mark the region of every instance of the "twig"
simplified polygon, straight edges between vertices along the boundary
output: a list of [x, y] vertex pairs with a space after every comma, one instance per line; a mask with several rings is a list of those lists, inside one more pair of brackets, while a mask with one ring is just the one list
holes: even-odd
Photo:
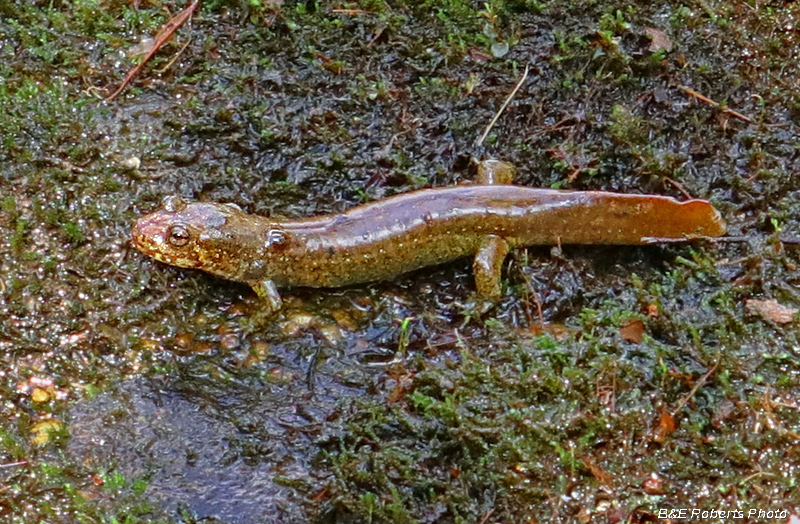
[[716, 370], [719, 367], [720, 361], [717, 361], [714, 366], [699, 379], [690, 391], [678, 404], [671, 414], [674, 419], [686, 403], [691, 400], [698, 390]]
[[30, 462], [22, 460], [24, 461], [20, 461], [11, 463], [0, 464], [0, 468], [7, 468], [20, 466], [25, 465], [26, 465]]
[[191, 39], [187, 39], [187, 40], [181, 48], [167, 64], [162, 68], [156, 71], [160, 74], [163, 73], [169, 69], [181, 55], [185, 50], [191, 42]]
[[367, 44], [367, 47], [371, 47], [381, 36], [387, 27], [385, 26], [386, 25], [378, 27], [378, 28], [370, 39]]
[[678, 88], [693, 97], [707, 104], [721, 109], [723, 113], [727, 113], [736, 118], [749, 123], [753, 123], [752, 119], [717, 102], [688, 87], [679, 85]]
[[684, 86], [678, 86], [678, 88], [693, 97], [703, 102], [718, 108], [719, 103], [711, 99], [688, 87]]
[[539, 320], [539, 324], [543, 327], [545, 326], [545, 320], [543, 314], [543, 308], [537, 292], [533, 289], [532, 295], [537, 311], [537, 315]]
[[360, 14], [373, 15], [377, 13], [373, 12], [360, 9], [351, 9], [338, 8], [330, 10], [333, 13], [339, 14], [354, 15], [358, 15]]
[[157, 36], [153, 47], [139, 64], [131, 70], [116, 91], [105, 100], [112, 101], [122, 92], [138, 73], [142, 70], [144, 66], [155, 54], [173, 35], [182, 26], [190, 19], [193, 13], [200, 4], [200, 0], [195, 0], [182, 11], [167, 22], [163, 27]]
[[686, 191], [681, 184], [674, 180], [668, 177], [665, 177], [664, 180], [668, 183], [674, 187], [686, 197], [686, 198], [691, 199], [693, 198], [691, 194]]
[[499, 118], [527, 78], [529, 71], [529, 66], [526, 66], [522, 76], [514, 88], [505, 100], [493, 118], [489, 123], [481, 136], [476, 142], [476, 146], [480, 147]]
[[[713, 243], [730, 243], [739, 244], [748, 243], [754, 240], [759, 240], [764, 238], [741, 236], [734, 236], [712, 237], [701, 235], [687, 235], [681, 238], [661, 237], [642, 237], [642, 242], [647, 245], [658, 244], [663, 244], [682, 243], [696, 241], [701, 241]], [[789, 245], [800, 245], [800, 238], [778, 238], [778, 242]]]

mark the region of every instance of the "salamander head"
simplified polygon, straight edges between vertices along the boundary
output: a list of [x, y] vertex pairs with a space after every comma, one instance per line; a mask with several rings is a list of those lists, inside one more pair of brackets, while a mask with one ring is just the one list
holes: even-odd
[[165, 199], [160, 210], [138, 219], [132, 229], [132, 241], [137, 249], [159, 261], [184, 268], [192, 268], [201, 269], [225, 278], [236, 279], [241, 252], [245, 248], [240, 237], [242, 232], [246, 232], [247, 216], [236, 204], [196, 203], [186, 203], [179, 197], [172, 196]]

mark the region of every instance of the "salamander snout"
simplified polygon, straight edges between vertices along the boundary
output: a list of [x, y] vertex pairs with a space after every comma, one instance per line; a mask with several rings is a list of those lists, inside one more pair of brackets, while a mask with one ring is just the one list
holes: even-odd
[[132, 229], [132, 242], [139, 251], [162, 262], [187, 268], [199, 267], [199, 261], [196, 256], [196, 245], [197, 232], [187, 224], [177, 221], [171, 213], [162, 210], [138, 219]]

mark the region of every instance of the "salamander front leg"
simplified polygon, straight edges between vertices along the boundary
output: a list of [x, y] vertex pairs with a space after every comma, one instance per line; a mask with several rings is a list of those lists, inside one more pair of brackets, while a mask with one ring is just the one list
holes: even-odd
[[251, 282], [249, 284], [261, 299], [266, 301], [269, 308], [269, 314], [280, 310], [282, 306], [282, 301], [276, 285], [272, 280], [261, 280], [263, 281]]
[[503, 262], [510, 249], [508, 244], [503, 238], [493, 235], [488, 235], [483, 239], [480, 247], [475, 256], [473, 267], [477, 291], [481, 295], [487, 299], [495, 301], [500, 299], [502, 295], [501, 282], [501, 275]]
[[487, 159], [478, 162], [477, 167], [477, 183], [488, 185], [508, 185], [512, 184], [514, 175], [516, 171], [515, 167], [510, 163], [494, 159]]

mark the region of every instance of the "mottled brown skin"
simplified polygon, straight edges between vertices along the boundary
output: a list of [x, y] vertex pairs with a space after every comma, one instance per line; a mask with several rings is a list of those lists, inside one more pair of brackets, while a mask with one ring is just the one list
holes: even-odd
[[276, 286], [336, 287], [391, 278], [422, 267], [440, 264], [468, 255], [476, 255], [474, 267], [479, 292], [492, 298], [499, 296], [501, 262], [511, 248], [530, 245], [587, 244], [646, 244], [649, 238], [682, 239], [693, 236], [721, 236], [726, 228], [717, 210], [706, 201], [694, 200], [681, 203], [669, 197], [598, 192], [572, 192], [504, 185], [469, 185], [416, 191], [360, 206], [340, 214], [296, 220], [276, 220], [244, 213], [235, 205], [210, 203], [186, 203], [174, 196], [166, 200], [162, 209], [138, 220], [133, 228], [133, 243], [140, 251], [160, 261], [177, 266], [204, 270], [217, 276], [249, 284], [274, 307], [281, 307]]

